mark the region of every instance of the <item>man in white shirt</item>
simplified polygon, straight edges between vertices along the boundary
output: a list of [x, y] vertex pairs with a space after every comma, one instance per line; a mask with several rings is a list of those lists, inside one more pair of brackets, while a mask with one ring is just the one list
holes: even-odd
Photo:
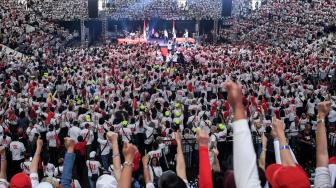
[[81, 130], [80, 134], [87, 143], [86, 145], [87, 155], [88, 156], [91, 151], [91, 146], [94, 139], [94, 134], [92, 130], [91, 131], [90, 126], [91, 125], [87, 124], [85, 125], [85, 129]]
[[99, 170], [101, 167], [101, 166], [100, 162], [95, 160], [96, 152], [92, 151], [89, 155], [90, 159], [86, 161], [86, 163], [88, 171], [88, 177], [90, 185], [90, 187], [95, 187], [94, 184], [96, 183], [94, 179], [95, 175], [97, 177], [99, 177]]
[[17, 173], [21, 171], [20, 165], [23, 161], [24, 163], [24, 154], [26, 150], [25, 147], [22, 142], [18, 141], [18, 140], [17, 136], [13, 136], [13, 140], [10, 144], [9, 150], [11, 151], [13, 163], [12, 170], [13, 168], [13, 173]]
[[69, 137], [77, 141], [79, 135], [80, 137], [81, 133], [81, 129], [75, 124], [72, 126], [71, 126], [68, 132]]
[[50, 158], [50, 162], [55, 165], [57, 164], [58, 155], [57, 146], [58, 135], [60, 131], [60, 129], [55, 130], [53, 125], [49, 125], [49, 130], [46, 135], [47, 140], [48, 142]]

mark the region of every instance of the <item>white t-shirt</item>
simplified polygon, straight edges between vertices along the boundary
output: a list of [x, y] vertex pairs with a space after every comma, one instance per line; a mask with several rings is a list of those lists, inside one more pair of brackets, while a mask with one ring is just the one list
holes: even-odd
[[24, 157], [24, 153], [26, 150], [23, 144], [24, 143], [22, 143], [18, 141], [14, 141], [10, 143], [10, 150], [12, 153], [12, 159], [16, 161], [18, 160], [22, 160]]
[[110, 153], [111, 147], [111, 143], [106, 140], [105, 140], [98, 138], [98, 140], [97, 140], [100, 144], [101, 155], [108, 155]]
[[93, 131], [90, 130], [90, 132], [88, 133], [89, 130], [88, 129], [83, 129], [82, 131], [81, 129], [80, 135], [82, 136], [85, 141], [87, 141], [87, 145], [91, 145], [94, 139], [94, 136]]
[[333, 123], [336, 122], [336, 110], [332, 109], [329, 113], [328, 117], [328, 121]]
[[34, 127], [32, 128], [28, 127], [26, 131], [27, 134], [30, 142], [32, 142], [34, 138], [35, 134], [39, 133], [38, 132], [36, 128]]
[[58, 146], [56, 144], [56, 137], [58, 133], [59, 135], [60, 130], [55, 130], [57, 131], [48, 131], [46, 135], [47, 141], [48, 139], [49, 147], [54, 147]]
[[55, 173], [55, 166], [53, 164], [49, 163], [47, 165], [43, 167], [44, 173], [44, 175], [49, 177], [53, 177]]
[[24, 161], [26, 162], [22, 162], [20, 165], [21, 168], [25, 174], [30, 174], [30, 168], [31, 162], [29, 161]]
[[98, 174], [99, 177], [99, 169], [101, 166], [100, 162], [99, 161], [95, 161], [87, 160], [86, 163], [88, 170], [88, 176], [91, 177], [93, 173], [94, 174]]
[[7, 148], [9, 145], [11, 141], [11, 138], [8, 136], [5, 137], [5, 140], [3, 136], [1, 136], [0, 139], [0, 145], [1, 145]]
[[150, 174], [151, 182], [155, 181], [154, 180], [154, 173], [155, 171], [155, 175], [158, 177], [161, 177], [163, 172], [162, 173], [162, 168], [159, 166], [148, 166]]
[[122, 137], [122, 141], [124, 142], [128, 142], [127, 143], [131, 141], [132, 132], [130, 128], [126, 127], [127, 128], [121, 128], [119, 132], [119, 133]]
[[78, 137], [79, 135], [80, 137], [81, 129], [78, 127], [74, 126], [69, 129], [69, 134], [68, 132], [69, 137], [77, 141]]

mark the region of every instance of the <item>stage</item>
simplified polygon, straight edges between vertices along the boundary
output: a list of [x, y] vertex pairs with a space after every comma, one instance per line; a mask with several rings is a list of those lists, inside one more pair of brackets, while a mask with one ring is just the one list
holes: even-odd
[[[168, 44], [164, 43], [164, 39], [151, 39], [147, 40], [143, 38], [135, 38], [133, 39], [129, 38], [118, 38], [117, 41], [118, 45], [133, 45], [147, 43], [155, 43], [160, 45], [161, 46], [165, 46]], [[186, 38], [188, 39], [182, 38], [176, 38], [176, 41], [178, 44], [186, 42], [192, 43], [194, 44], [196, 42], [195, 39], [191, 38]]]

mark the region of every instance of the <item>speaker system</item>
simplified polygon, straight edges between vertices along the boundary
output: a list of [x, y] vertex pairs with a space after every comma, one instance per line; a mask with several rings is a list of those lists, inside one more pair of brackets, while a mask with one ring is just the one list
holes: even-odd
[[222, 15], [223, 17], [227, 17], [231, 16], [232, 10], [232, 0], [222, 0]]
[[88, 0], [88, 8], [89, 18], [98, 18], [98, 0]]

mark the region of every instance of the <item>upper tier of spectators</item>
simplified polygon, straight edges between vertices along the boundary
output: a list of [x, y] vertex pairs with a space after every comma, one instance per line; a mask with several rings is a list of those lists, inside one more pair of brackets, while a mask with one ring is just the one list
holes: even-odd
[[201, 19], [214, 19], [221, 18], [222, 6], [221, 0], [189, 0], [182, 4], [177, 1], [156, 0], [146, 1], [126, 0], [117, 0], [112, 4], [110, 9], [108, 10], [108, 14], [114, 19], [121, 19], [125, 18], [133, 20], [146, 19], [153, 17], [159, 17], [163, 19], [170, 20], [178, 20]]

